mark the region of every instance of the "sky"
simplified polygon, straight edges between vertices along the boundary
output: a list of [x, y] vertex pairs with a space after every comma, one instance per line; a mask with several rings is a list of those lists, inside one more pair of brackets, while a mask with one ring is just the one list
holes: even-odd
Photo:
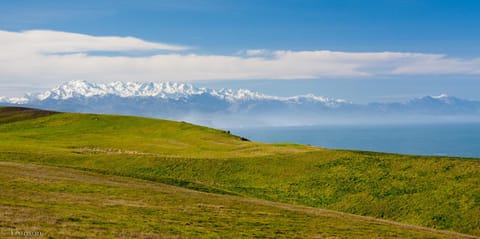
[[400, 101], [419, 96], [446, 94], [468, 99], [480, 99], [480, 2], [473, 0], [381, 0], [329, 0], [246, 0], [132, 1], [8, 1], [0, 0], [0, 96], [20, 96], [27, 92], [38, 92], [71, 80], [85, 80], [98, 83], [114, 81], [175, 81], [190, 82], [197, 86], [220, 88], [247, 88], [270, 94], [285, 96], [310, 93], [333, 98], [341, 98], [357, 102], [388, 101]]

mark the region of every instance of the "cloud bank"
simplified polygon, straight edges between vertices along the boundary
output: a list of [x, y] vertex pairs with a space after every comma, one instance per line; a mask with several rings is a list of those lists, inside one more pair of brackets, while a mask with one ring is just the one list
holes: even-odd
[[[335, 77], [370, 77], [390, 75], [455, 74], [480, 75], [480, 58], [469, 59], [455, 58], [440, 54], [409, 53], [399, 52], [357, 52], [315, 51], [300, 51], [253, 49], [246, 50], [239, 54], [225, 55], [204, 55], [194, 54], [188, 47], [147, 41], [133, 37], [103, 36], [94, 36], [83, 34], [44, 30], [33, 30], [20, 32], [0, 31], [0, 84], [45, 85], [50, 86], [70, 80], [88, 80], [97, 82], [120, 81], [180, 81], [213, 80], [266, 79], [317, 79]], [[145, 53], [140, 55], [118, 54], [139, 51]], [[112, 52], [117, 54], [100, 54], [106, 52]]]

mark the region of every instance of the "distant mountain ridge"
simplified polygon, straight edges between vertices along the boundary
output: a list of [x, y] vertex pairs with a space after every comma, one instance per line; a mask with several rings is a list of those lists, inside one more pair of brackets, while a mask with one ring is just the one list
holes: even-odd
[[59, 100], [66, 100], [71, 98], [86, 97], [97, 97], [113, 95], [125, 98], [132, 97], [152, 97], [166, 99], [175, 99], [186, 98], [197, 95], [211, 95], [228, 101], [263, 100], [261, 99], [288, 101], [289, 100], [310, 99], [316, 101], [328, 103], [343, 102], [343, 100], [332, 100], [327, 98], [316, 96], [312, 94], [290, 97], [282, 97], [266, 95], [246, 89], [241, 89], [236, 91], [229, 89], [222, 89], [218, 90], [206, 88], [198, 88], [188, 83], [168, 82], [148, 82], [144, 83], [128, 82], [122, 82], [118, 81], [105, 84], [101, 84], [91, 83], [86, 81], [74, 80], [63, 84], [50, 90], [37, 94], [29, 94], [20, 98], [12, 98], [8, 99], [13, 103], [18, 102], [25, 102], [42, 101], [50, 99]]
[[136, 115], [189, 121], [195, 123], [217, 127], [280, 126], [344, 123], [392, 123], [430, 121], [480, 121], [480, 101], [471, 101], [445, 95], [433, 96], [427, 96], [410, 100], [406, 102], [390, 103], [372, 103], [365, 105], [353, 103], [342, 99], [332, 99], [311, 94], [287, 97], [268, 95], [246, 89], [239, 90], [199, 88], [187, 83], [167, 82], [149, 82], [145, 83], [123, 82], [113, 82], [105, 84], [98, 84], [85, 81], [70, 81], [42, 93], [28, 94], [23, 97], [10, 98], [0, 97], [0, 104], [7, 105], [17, 105], [64, 111]]

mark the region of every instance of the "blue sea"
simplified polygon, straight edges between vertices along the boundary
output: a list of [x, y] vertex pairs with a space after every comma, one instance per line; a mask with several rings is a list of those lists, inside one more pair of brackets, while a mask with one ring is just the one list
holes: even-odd
[[232, 133], [242, 136], [251, 140], [263, 142], [287, 142], [313, 145], [328, 148], [361, 150], [419, 155], [452, 156], [471, 157], [480, 157], [480, 124], [437, 124], [429, 125], [425, 124], [417, 125], [396, 125], [368, 126], [364, 125], [358, 126], [318, 126], [284, 127], [246, 128], [232, 129]]

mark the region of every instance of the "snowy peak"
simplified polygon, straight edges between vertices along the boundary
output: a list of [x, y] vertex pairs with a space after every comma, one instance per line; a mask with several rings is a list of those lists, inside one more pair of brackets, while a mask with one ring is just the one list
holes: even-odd
[[71, 81], [63, 84], [53, 89], [37, 95], [36, 98], [39, 100], [44, 100], [49, 98], [58, 100], [63, 99], [67, 99], [79, 96], [92, 96], [101, 93], [96, 85], [89, 83], [85, 81], [78, 81], [74, 80], [76, 81]]
[[431, 98], [436, 99], [446, 99], [450, 97], [446, 94], [441, 94], [437, 96], [431, 96]]
[[465, 100], [450, 96], [446, 94], [439, 94], [441, 95], [433, 96], [427, 96], [411, 100], [407, 103], [411, 103], [434, 104], [445, 104], [449, 105], [468, 102], [470, 101], [466, 100]]
[[230, 102], [239, 101], [263, 100], [270, 99], [278, 99], [278, 97], [271, 96], [263, 94], [246, 89], [240, 89], [236, 91], [235, 91], [231, 89], [227, 89], [213, 90], [209, 89], [208, 92], [212, 95]]

